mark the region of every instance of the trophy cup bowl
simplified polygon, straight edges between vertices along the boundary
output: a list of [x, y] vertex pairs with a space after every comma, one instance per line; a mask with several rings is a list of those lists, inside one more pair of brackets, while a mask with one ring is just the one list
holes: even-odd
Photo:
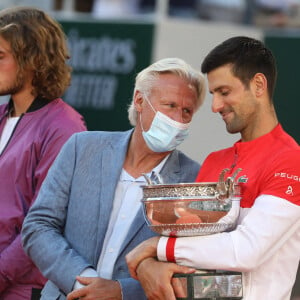
[[[234, 229], [239, 215], [241, 192], [240, 185], [234, 182], [235, 177], [240, 170], [239, 169], [230, 177], [225, 180], [225, 174], [229, 169], [224, 169], [220, 174], [218, 182], [202, 182], [188, 183], [166, 184], [159, 183], [154, 185], [149, 179], [147, 185], [143, 187], [143, 198], [142, 200], [145, 219], [150, 229], [160, 235], [177, 237], [207, 235], [228, 231]], [[242, 299], [242, 282], [241, 273], [236, 272], [213, 270], [198, 270], [192, 274], [175, 274], [173, 279], [175, 278], [180, 281], [185, 290], [181, 295], [175, 293], [178, 299]]]
[[231, 230], [235, 225], [239, 215], [240, 189], [239, 185], [234, 185], [234, 192], [231, 198], [221, 198], [217, 188], [217, 183], [181, 183], [177, 184], [160, 184], [143, 186], [143, 205], [144, 213], [148, 226], [155, 232], [164, 236], [185, 236], [206, 235]]

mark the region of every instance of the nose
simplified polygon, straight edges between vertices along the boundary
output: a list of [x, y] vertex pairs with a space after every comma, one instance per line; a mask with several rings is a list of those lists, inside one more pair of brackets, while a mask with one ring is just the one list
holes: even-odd
[[213, 95], [212, 104], [212, 110], [214, 113], [218, 113], [219, 112], [223, 109], [224, 105], [223, 101], [216, 95]]
[[176, 121], [182, 123], [184, 123], [184, 114], [182, 110], [180, 109], [176, 109], [172, 115], [172, 117], [171, 118]]

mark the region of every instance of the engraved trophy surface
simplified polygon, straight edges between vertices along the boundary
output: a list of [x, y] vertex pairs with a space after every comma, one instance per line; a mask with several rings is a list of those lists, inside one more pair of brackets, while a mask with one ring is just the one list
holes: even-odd
[[[170, 184], [163, 184], [161, 178], [157, 178], [156, 182], [145, 175], [148, 185], [143, 186], [143, 208], [146, 221], [151, 230], [161, 235], [178, 237], [202, 235], [208, 235], [231, 230], [235, 228], [240, 209], [240, 188], [239, 184], [235, 183], [235, 178], [242, 169], [237, 169], [232, 176], [226, 178], [225, 175], [230, 170], [224, 169], [220, 174], [218, 182], [202, 182]], [[198, 270], [192, 274], [175, 274], [174, 279], [180, 282], [180, 292], [175, 292], [177, 299], [242, 299], [242, 275], [238, 272], [215, 270]]]

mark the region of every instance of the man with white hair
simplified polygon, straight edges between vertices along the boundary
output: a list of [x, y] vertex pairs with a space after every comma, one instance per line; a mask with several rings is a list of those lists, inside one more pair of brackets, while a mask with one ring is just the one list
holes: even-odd
[[142, 191], [141, 186], [147, 184], [142, 174], [150, 176], [154, 173], [159, 174], [165, 183], [191, 182], [195, 180], [200, 166], [175, 148], [188, 136], [189, 125], [194, 114], [203, 102], [205, 92], [203, 76], [182, 60], [175, 58], [165, 58], [151, 65], [137, 75], [132, 103], [129, 108], [129, 119], [134, 128], [124, 132], [88, 132], [84, 134], [75, 135], [67, 142], [54, 163], [35, 203], [29, 212], [23, 226], [23, 244], [26, 252], [49, 280], [42, 292], [42, 299], [65, 299], [66, 295], [68, 300], [85, 297], [89, 299], [103, 299], [109, 295], [109, 299], [147, 299], [138, 281], [130, 278], [125, 259], [125, 255], [142, 241], [154, 235], [145, 222], [141, 205]]

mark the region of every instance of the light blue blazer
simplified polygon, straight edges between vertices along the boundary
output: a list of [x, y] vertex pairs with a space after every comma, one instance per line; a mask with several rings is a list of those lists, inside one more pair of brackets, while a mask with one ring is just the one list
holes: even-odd
[[[42, 292], [42, 299], [50, 300], [55, 299], [63, 299], [71, 291], [75, 281], [75, 277], [88, 267], [92, 267], [96, 269], [108, 225], [113, 203], [115, 189], [120, 176], [132, 130], [124, 132], [85, 132], [73, 135], [63, 147], [60, 153], [50, 169], [37, 198], [30, 210], [23, 224], [22, 236], [24, 249], [48, 280]], [[142, 241], [154, 235], [146, 225], [142, 210], [140, 209], [122, 246], [114, 267], [113, 278], [121, 283], [124, 300], [146, 299], [139, 282], [130, 277], [125, 259], [125, 255]], [[189, 158], [179, 151], [175, 150], [169, 157], [160, 173], [166, 183], [193, 182], [200, 168], [199, 164]]]

